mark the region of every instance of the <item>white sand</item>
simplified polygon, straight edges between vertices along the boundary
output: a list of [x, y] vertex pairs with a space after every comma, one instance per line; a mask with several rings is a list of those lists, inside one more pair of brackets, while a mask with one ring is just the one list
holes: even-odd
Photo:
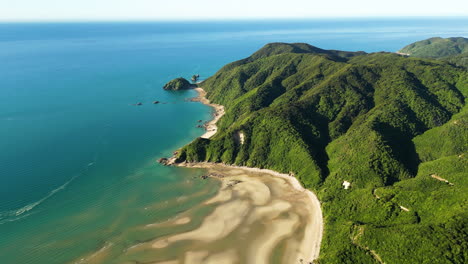
[[181, 225], [189, 223], [192, 220], [188, 217], [182, 217], [184, 218], [180, 218], [175, 221], [174, 222], [175, 225]]
[[216, 104], [211, 104], [209, 100], [206, 97], [206, 92], [202, 89], [204, 88], [195, 88], [194, 90], [198, 92], [198, 97], [195, 99], [206, 105], [210, 106], [214, 108], [214, 118], [205, 125], [206, 132], [200, 137], [203, 138], [208, 139], [210, 138], [214, 135], [216, 134], [217, 130], [218, 129], [216, 124], [221, 117], [225, 114], [224, 107], [224, 106]]
[[156, 241], [153, 245], [154, 248], [163, 248], [172, 243], [183, 240], [193, 240], [205, 242], [212, 242], [224, 238], [239, 226], [249, 209], [249, 202], [244, 200], [234, 200], [216, 208], [214, 212], [207, 216], [200, 227], [192, 231], [176, 235], [160, 240]]
[[[297, 260], [311, 261], [318, 258], [323, 231], [323, 221], [320, 203], [313, 193], [303, 188], [295, 177], [269, 170], [209, 163], [184, 163], [178, 165], [184, 167], [203, 168], [213, 170], [226, 176], [222, 178], [223, 186], [217, 195], [207, 202], [211, 204], [223, 203], [209, 216], [205, 220], [201, 227], [196, 230], [169, 238], [170, 242], [189, 239], [191, 240], [216, 241], [234, 231], [235, 227], [243, 227], [240, 232], [249, 232], [249, 225], [260, 219], [265, 222], [268, 229], [250, 248], [258, 253], [252, 259], [252, 263], [267, 263], [271, 252], [280, 241], [290, 237], [288, 245], [289, 251], [286, 255]], [[292, 237], [292, 230], [298, 225], [298, 215], [290, 214], [290, 219], [277, 219], [279, 215], [291, 209], [296, 198], [302, 209], [297, 213], [308, 222], [304, 227], [303, 238]], [[283, 192], [283, 198], [291, 201], [274, 198], [271, 191]], [[236, 179], [241, 182], [229, 188], [227, 182], [231, 182]], [[248, 214], [247, 218], [242, 220], [252, 206], [254, 207]], [[249, 174], [260, 174], [260, 177], [253, 177]], [[269, 179], [271, 188], [265, 183]], [[152, 246], [156, 246], [162, 242], [157, 242]], [[244, 204], [246, 198], [250, 201]]]

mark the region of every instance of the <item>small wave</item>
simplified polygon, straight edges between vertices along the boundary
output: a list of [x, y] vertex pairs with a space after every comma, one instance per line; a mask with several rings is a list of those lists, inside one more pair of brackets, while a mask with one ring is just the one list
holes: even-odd
[[3, 223], [13, 222], [24, 218], [33, 214], [34, 213], [27, 213], [29, 214], [24, 214], [20, 216], [16, 217], [11, 217], [4, 219], [1, 218], [1, 215], [0, 218], [0, 225], [5, 224]]
[[62, 185], [48, 193], [46, 196], [39, 200], [18, 209], [11, 210], [2, 212], [0, 212], [0, 225], [8, 222], [12, 222], [23, 218], [31, 214], [29, 214], [23, 215], [26, 213], [30, 211], [34, 208], [48, 199], [58, 192], [66, 188], [66, 186], [72, 182], [72, 181], [78, 177], [78, 175], [77, 175], [73, 177], [68, 181]]
[[66, 188], [68, 184], [69, 184], [78, 177], [88, 172], [91, 166], [95, 165], [97, 158], [98, 153], [95, 153], [92, 162], [88, 163], [82, 172], [75, 175], [71, 179], [55, 189], [50, 192], [43, 198], [37, 201], [20, 208], [12, 210], [0, 212], [0, 225], [5, 223], [10, 222], [16, 221], [24, 218], [32, 213], [24, 214], [30, 211], [34, 208], [48, 199], [58, 192]]

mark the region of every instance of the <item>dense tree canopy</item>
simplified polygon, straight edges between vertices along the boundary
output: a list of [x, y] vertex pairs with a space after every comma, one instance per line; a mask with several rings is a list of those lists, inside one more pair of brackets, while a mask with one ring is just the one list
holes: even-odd
[[[468, 91], [468, 72], [464, 69], [443, 61], [407, 57], [389, 53], [372, 53], [323, 50], [307, 44], [272, 43], [266, 46], [248, 58], [228, 64], [200, 85], [206, 90], [211, 101], [225, 106], [226, 114], [219, 122], [219, 131], [213, 138], [196, 140], [179, 151], [178, 161], [210, 161], [272, 169], [286, 173], [292, 172], [304, 185], [317, 193], [322, 204], [325, 221], [325, 230], [319, 263], [375, 263], [381, 261], [388, 263], [466, 263], [468, 259], [467, 223], [468, 127], [468, 109], [465, 102]], [[235, 134], [240, 131], [245, 135], [244, 144], [239, 144], [235, 139]], [[343, 181], [349, 181], [352, 187], [346, 191], [342, 186]]]

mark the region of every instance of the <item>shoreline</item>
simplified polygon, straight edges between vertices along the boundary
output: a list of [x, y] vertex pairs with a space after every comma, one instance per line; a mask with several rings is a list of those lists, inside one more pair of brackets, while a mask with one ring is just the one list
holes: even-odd
[[[315, 261], [319, 256], [321, 243], [324, 229], [323, 218], [320, 202], [315, 194], [311, 191], [303, 187], [296, 177], [287, 174], [283, 174], [272, 170], [266, 169], [254, 168], [242, 166], [230, 165], [219, 163], [202, 162], [192, 163], [183, 162], [181, 163], [173, 163], [169, 165], [179, 166], [178, 167], [211, 169], [214, 166], [220, 166], [226, 168], [244, 170], [250, 172], [267, 174], [273, 177], [281, 178], [287, 181], [294, 190], [304, 193], [308, 196], [311, 205], [314, 210], [310, 216], [311, 224], [306, 229], [304, 238], [301, 245], [302, 249], [310, 255], [304, 256], [307, 261]], [[218, 129], [216, 124], [225, 113], [224, 106], [217, 104], [212, 104], [206, 97], [206, 91], [202, 88], [198, 87], [193, 89], [199, 94], [193, 101], [198, 101], [213, 108], [215, 112], [211, 121], [207, 122], [205, 126], [206, 132], [200, 137], [208, 139], [215, 135]]]
[[198, 93], [198, 96], [193, 99], [193, 101], [197, 101], [201, 102], [201, 103], [211, 107], [214, 109], [213, 118], [213, 119], [207, 122], [204, 126], [206, 130], [206, 132], [201, 136], [199, 137], [206, 139], [208, 139], [215, 135], [218, 129], [217, 125], [216, 124], [219, 120], [225, 113], [224, 106], [217, 104], [212, 104], [206, 97], [206, 92], [203, 88], [199, 87], [193, 89]]
[[174, 166], [188, 168], [196, 168], [209, 169], [216, 165], [224, 168], [245, 170], [249, 172], [267, 174], [273, 177], [286, 180], [294, 190], [304, 193], [308, 196], [310, 203], [314, 210], [312, 214], [310, 215], [312, 224], [305, 229], [305, 235], [301, 247], [306, 250], [303, 251], [308, 251], [310, 255], [304, 257], [306, 260], [311, 262], [315, 260], [319, 257], [321, 243], [323, 236], [324, 225], [323, 222], [323, 217], [320, 202], [315, 194], [311, 191], [303, 187], [295, 176], [280, 173], [272, 170], [266, 169], [255, 168], [243, 166], [229, 165], [221, 163], [203, 162], [190, 163], [185, 162], [181, 163], [175, 163]]

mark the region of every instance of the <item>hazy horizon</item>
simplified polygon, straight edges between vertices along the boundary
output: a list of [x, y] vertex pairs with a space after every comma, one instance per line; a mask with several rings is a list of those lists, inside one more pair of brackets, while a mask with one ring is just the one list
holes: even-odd
[[403, 19], [410, 20], [439, 19], [443, 20], [458, 19], [468, 19], [468, 15], [448, 16], [441, 15], [441, 16], [434, 15], [432, 16], [357, 16], [323, 17], [282, 17], [260, 18], [228, 18], [224, 19], [220, 18], [213, 18], [201, 19], [193, 18], [183, 19], [179, 18], [169, 19], [62, 19], [40, 20], [33, 19], [29, 20], [3, 20], [0, 17], [0, 24], [13, 23], [159, 23], [170, 22], [168, 23], [187, 22], [264, 22], [266, 23], [272, 21], [322, 21], [357, 20], [392, 20]]
[[230, 20], [291, 19], [384, 18], [415, 17], [468, 17], [468, 5], [462, 0], [446, 0], [443, 5], [434, 0], [417, 0], [413, 1], [395, 0], [389, 4], [368, 0], [358, 0], [352, 1], [332, 0], [324, 2], [320, 2], [305, 0], [289, 0], [286, 5], [284, 1], [272, 0], [239, 0], [235, 2], [223, 2], [212, 0], [199, 0], [195, 3], [187, 0], [182, 0], [160, 3], [160, 1], [146, 0], [133, 1], [127, 0], [102, 0], [98, 2], [91, 0], [74, 1], [70, 0], [61, 1], [51, 0], [36, 1], [30, 0], [24, 0], [10, 1], [0, 0], [3, 4], [0, 10], [0, 22], [50, 22], [123, 21], [197, 21]]

